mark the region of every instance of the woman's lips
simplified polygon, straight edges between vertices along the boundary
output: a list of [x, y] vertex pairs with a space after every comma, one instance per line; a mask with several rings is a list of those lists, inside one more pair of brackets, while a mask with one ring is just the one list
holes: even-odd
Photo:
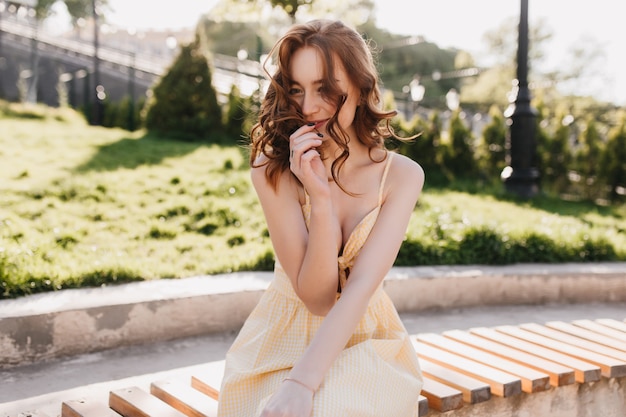
[[319, 129], [320, 127], [328, 121], [328, 119], [320, 121], [319, 121], [315, 123], [314, 127], [315, 129]]

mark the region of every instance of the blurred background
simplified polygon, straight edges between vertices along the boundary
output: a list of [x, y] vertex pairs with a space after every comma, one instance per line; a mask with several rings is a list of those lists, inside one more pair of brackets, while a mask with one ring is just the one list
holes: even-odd
[[[511, 84], [508, 80], [514, 78], [519, 2], [491, 0], [457, 1], [350, 0], [339, 3], [329, 0], [211, 0], [205, 1], [183, 0], [172, 2], [141, 0], [0, 0], [0, 26], [3, 30], [2, 67], [3, 73], [2, 92], [4, 97], [12, 100], [26, 94], [28, 100], [55, 104], [54, 93], [47, 94], [41, 86], [33, 88], [40, 75], [33, 71], [34, 59], [48, 59], [31, 48], [34, 39], [51, 47], [80, 49], [76, 42], [84, 44], [83, 55], [93, 55], [94, 29], [98, 28], [100, 61], [143, 70], [148, 81], [136, 81], [139, 86], [135, 94], [141, 97], [156, 75], [161, 74], [174, 58], [180, 46], [193, 40], [196, 33], [201, 33], [208, 50], [215, 56], [214, 67], [238, 65], [243, 74], [238, 80], [243, 93], [250, 95], [259, 84], [245, 76], [254, 73], [249, 61], [257, 62], [291, 23], [321, 17], [340, 18], [355, 26], [376, 44], [380, 51], [381, 73], [384, 85], [405, 106], [445, 107], [447, 93], [453, 88], [463, 103], [506, 105]], [[626, 37], [626, 27], [620, 23], [620, 4], [609, 0], [571, 3], [565, 0], [554, 0], [549, 2], [531, 1], [529, 9], [531, 70], [529, 76], [534, 91], [548, 94], [590, 96], [600, 101], [621, 105], [626, 104], [626, 77], [622, 76], [626, 58], [619, 46]], [[65, 70], [61, 78], [68, 81], [87, 72], [93, 72], [93, 62], [85, 63], [83, 67], [64, 65], [58, 57], [53, 73]], [[100, 95], [116, 101], [129, 93], [129, 83], [103, 83]], [[215, 85], [218, 91], [227, 94], [235, 78], [232, 74]], [[21, 48], [22, 56], [14, 61], [15, 48]], [[20, 92], [14, 74], [27, 92]], [[59, 81], [46, 80], [45, 84], [54, 87]]]
[[426, 188], [398, 259], [397, 265], [431, 265], [622, 261], [626, 259], [626, 98], [623, 45], [626, 35], [621, 3], [611, 0], [589, 2], [522, 0], [343, 0], [179, 0], [175, 2], [140, 0], [0, 0], [0, 175], [0, 297], [12, 297], [39, 291], [161, 277], [175, 277], [272, 268], [273, 261], [269, 236], [250, 185], [245, 143], [268, 82], [263, 66], [271, 47], [291, 24], [317, 18], [341, 19], [355, 27], [375, 49], [383, 90], [383, 107], [399, 111], [391, 125], [400, 137], [420, 136], [411, 142], [389, 140], [389, 146], [420, 163], [427, 173]]

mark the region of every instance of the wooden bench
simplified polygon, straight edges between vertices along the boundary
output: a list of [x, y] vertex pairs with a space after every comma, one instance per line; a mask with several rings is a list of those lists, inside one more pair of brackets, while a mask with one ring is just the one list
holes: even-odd
[[[515, 408], [523, 406], [518, 398], [547, 398], [551, 395], [558, 395], [557, 390], [573, 386], [620, 378], [625, 380], [609, 386], [626, 386], [626, 323], [608, 319], [580, 320], [571, 323], [549, 322], [542, 325], [531, 323], [521, 325], [446, 331], [441, 334], [419, 334], [410, 336], [419, 354], [425, 384], [419, 399], [420, 416], [437, 416], [443, 414], [454, 417], [456, 411], [468, 407], [482, 407], [483, 414], [488, 415], [490, 403], [502, 407], [509, 399]], [[129, 387], [109, 392], [108, 398], [71, 400], [62, 402], [61, 417], [203, 417], [216, 416], [223, 363], [220, 367], [200, 368], [187, 382], [158, 380], [151, 383], [149, 388]]]

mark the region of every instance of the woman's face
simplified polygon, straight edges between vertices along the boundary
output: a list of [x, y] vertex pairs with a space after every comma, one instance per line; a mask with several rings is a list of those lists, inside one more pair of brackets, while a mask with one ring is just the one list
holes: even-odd
[[[290, 97], [298, 103], [307, 122], [316, 124], [316, 129], [321, 132], [325, 131], [326, 123], [336, 112], [337, 104], [329, 101], [322, 93], [326, 83], [324, 79], [324, 66], [322, 58], [317, 50], [311, 47], [304, 47], [297, 50], [292, 56], [290, 66], [290, 76], [293, 81], [288, 90]], [[359, 99], [358, 91], [350, 81], [341, 63], [337, 58], [334, 73], [336, 80], [346, 99], [338, 115], [338, 120], [340, 127], [350, 134], [353, 130], [352, 125]]]

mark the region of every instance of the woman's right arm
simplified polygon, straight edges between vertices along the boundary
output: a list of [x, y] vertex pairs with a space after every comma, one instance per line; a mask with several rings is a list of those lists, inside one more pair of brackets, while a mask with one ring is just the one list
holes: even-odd
[[301, 187], [290, 171], [286, 171], [281, 174], [276, 190], [269, 182], [265, 174], [266, 166], [259, 166], [251, 169], [251, 178], [263, 210], [276, 257], [288, 276], [296, 293], [313, 315], [325, 315], [335, 303], [338, 279], [337, 253], [338, 222], [333, 210], [330, 194], [316, 192], [315, 201], [311, 206], [310, 228], [308, 230], [304, 220], [299, 194]]

